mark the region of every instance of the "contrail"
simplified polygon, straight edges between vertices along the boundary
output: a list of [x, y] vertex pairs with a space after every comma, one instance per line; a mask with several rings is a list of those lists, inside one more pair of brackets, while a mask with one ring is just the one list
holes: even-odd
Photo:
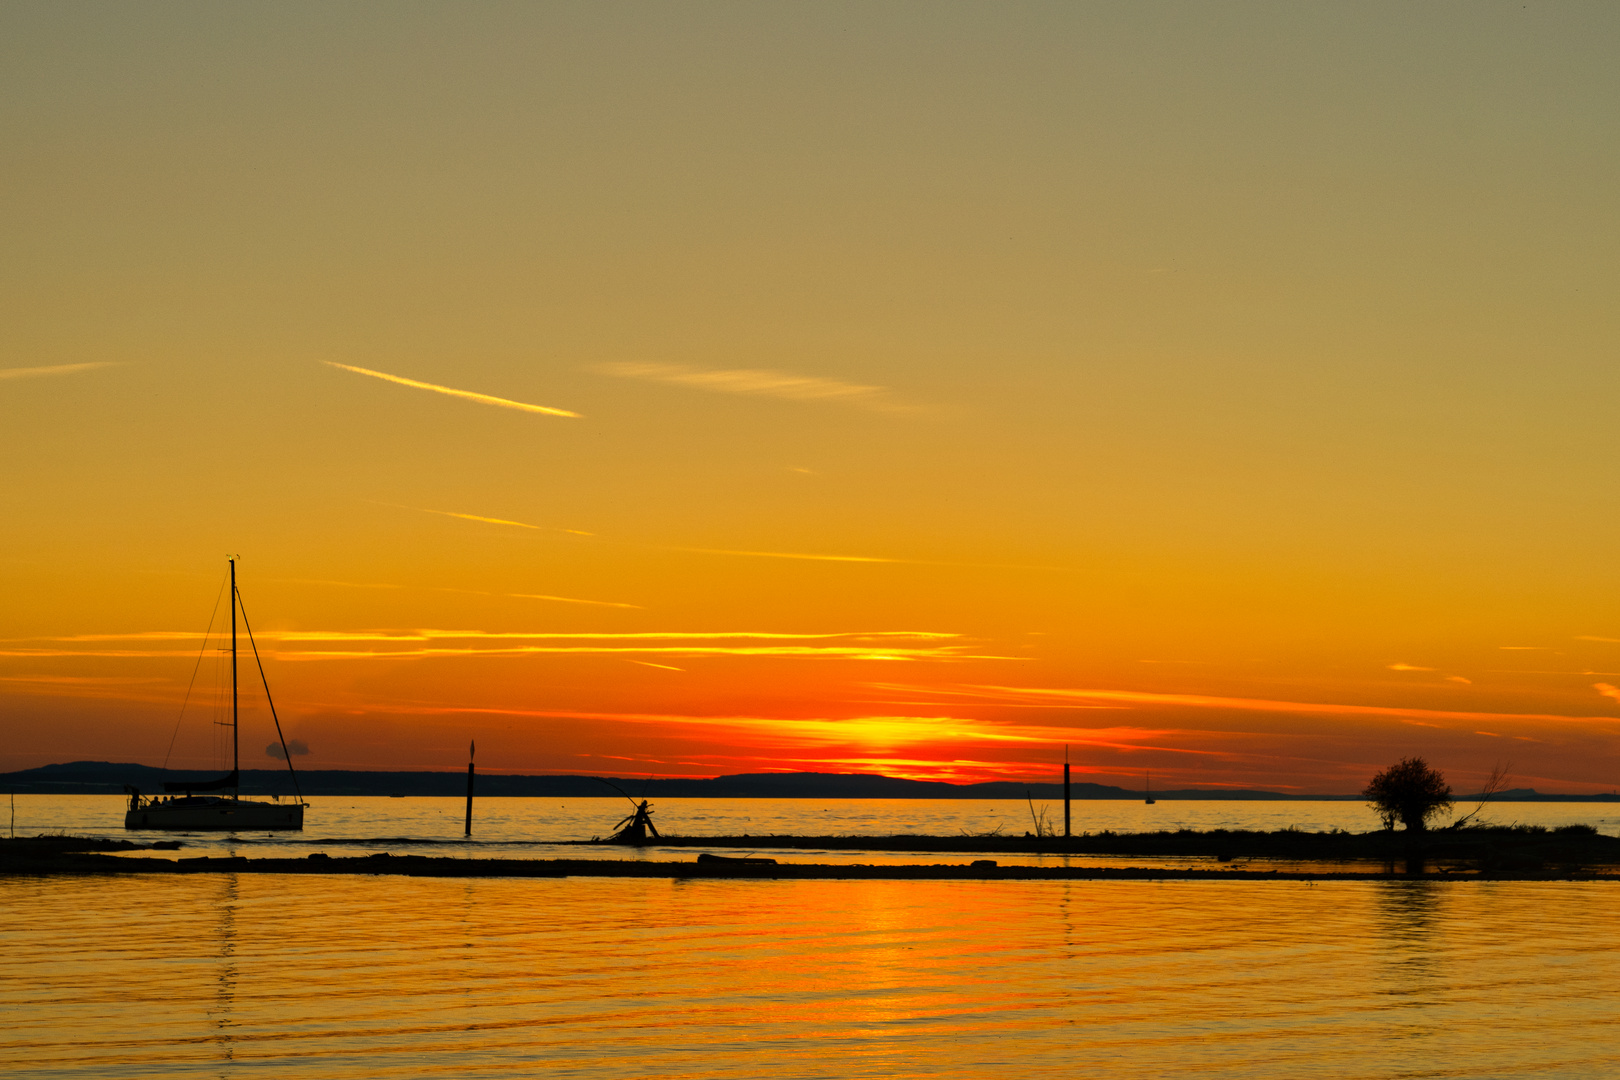
[[514, 598], [529, 599], [574, 604], [638, 610], [642, 610], [642, 606], [626, 603], [601, 601], [542, 594], [500, 594]]
[[578, 418], [580, 414], [566, 410], [536, 405], [465, 390], [456, 389], [354, 366], [328, 361], [322, 361], [329, 366], [406, 386], [430, 391], [482, 403], [529, 412], [555, 416]]
[[966, 568], [1026, 570], [1069, 573], [1074, 568], [1052, 566], [958, 562], [885, 557], [701, 548], [637, 544], [635, 546], [658, 550], [710, 555], [816, 561]]
[[0, 369], [0, 380], [69, 374], [111, 366], [118, 366], [119, 362], [87, 362], [83, 363], [49, 366], [12, 368]]
[[925, 560], [888, 557], [728, 549], [717, 549], [651, 544], [603, 538], [584, 530], [542, 526], [514, 520], [382, 502], [377, 500], [365, 500], [374, 504], [483, 523], [522, 528], [537, 531], [554, 531], [589, 537], [603, 543], [649, 550], [721, 556], [848, 563], [884, 564], [985, 569], [1002, 569], [1070, 573], [1075, 571], [1071, 567]]
[[914, 563], [914, 560], [879, 557], [776, 552], [678, 547], [669, 547], [664, 550], [702, 554], [820, 561], [867, 563]]
[[558, 527], [542, 526], [510, 519], [503, 519], [479, 515], [447, 511], [383, 502], [376, 500], [365, 500], [377, 505], [484, 523], [515, 527], [536, 531], [560, 532], [584, 536], [595, 536], [588, 531]]

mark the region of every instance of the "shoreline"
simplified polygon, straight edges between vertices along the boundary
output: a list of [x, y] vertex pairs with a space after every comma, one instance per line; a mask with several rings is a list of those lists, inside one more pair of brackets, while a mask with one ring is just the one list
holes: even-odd
[[[497, 854], [435, 853], [436, 841], [361, 837], [309, 840], [287, 833], [282, 844], [374, 848], [363, 856], [314, 851], [302, 856], [187, 855], [188, 840], [152, 833], [121, 839], [58, 835], [0, 840], [0, 876], [223, 872], [319, 874], [385, 874], [450, 877], [606, 877], [942, 880], [1594, 880], [1620, 880], [1620, 838], [1598, 834], [1590, 825], [1555, 829], [1519, 826], [1406, 832], [1341, 832], [1190, 830], [1050, 837], [899, 835], [877, 836], [663, 836], [636, 843], [595, 840], [545, 841], [548, 848], [591, 848], [593, 857], [513, 857], [510, 851]], [[716, 849], [775, 855], [861, 852], [873, 862], [778, 862], [768, 857], [746, 859], [711, 854]], [[1104, 857], [1112, 866], [999, 864], [992, 856], [1027, 858]], [[940, 857], [936, 863], [876, 861], [901, 854]], [[376, 852], [375, 847], [427, 846], [427, 853]], [[1203, 866], [1164, 866], [1164, 862], [1201, 859]], [[690, 862], [675, 854], [682, 849], [701, 849]], [[1160, 864], [1129, 866], [1128, 859]]]
[[657, 861], [561, 859], [492, 859], [380, 854], [336, 858], [318, 855], [296, 858], [203, 857], [172, 859], [71, 852], [43, 853], [0, 860], [0, 877], [33, 877], [244, 873], [395, 876], [455, 878], [567, 878], [571, 877], [727, 880], [917, 880], [1054, 881], [1133, 880], [1144, 881], [1446, 881], [1451, 882], [1620, 881], [1620, 873], [1601, 873], [1583, 869], [1490, 871], [1446, 870], [1416, 873], [1385, 871], [1323, 871], [1133, 867], [1064, 867], [1029, 865], [998, 866], [988, 859], [975, 863], [879, 864], [780, 863], [769, 865]]

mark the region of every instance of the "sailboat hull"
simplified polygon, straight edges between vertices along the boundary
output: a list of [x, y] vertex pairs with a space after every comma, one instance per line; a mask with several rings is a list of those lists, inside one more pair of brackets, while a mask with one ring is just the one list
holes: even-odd
[[188, 831], [297, 831], [303, 828], [304, 805], [300, 803], [273, 803], [227, 798], [194, 797], [148, 803], [126, 811], [125, 828]]

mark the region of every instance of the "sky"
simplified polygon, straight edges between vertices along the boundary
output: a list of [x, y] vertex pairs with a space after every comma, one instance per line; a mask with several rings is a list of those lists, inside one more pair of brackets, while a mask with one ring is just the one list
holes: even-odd
[[[215, 5], [10, 2], [0, 14], [0, 685], [0, 770], [86, 759], [228, 769], [220, 648], [228, 554], [282, 723], [301, 768], [460, 769], [473, 738], [483, 771], [664, 776], [815, 770], [965, 781], [1055, 779], [1066, 749], [1079, 781], [1349, 794], [1398, 757], [1421, 754], [1466, 792], [1504, 763], [1514, 786], [1592, 793], [1620, 784], [1620, 120], [1620, 9], [1605, 3], [1024, 3]], [[275, 767], [274, 732], [244, 643], [243, 767]]]

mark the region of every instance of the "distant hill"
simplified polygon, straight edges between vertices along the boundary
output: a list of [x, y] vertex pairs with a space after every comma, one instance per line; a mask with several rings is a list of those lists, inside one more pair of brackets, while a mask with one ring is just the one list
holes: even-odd
[[[1048, 801], [1062, 798], [1062, 783], [993, 782], [962, 784], [847, 773], [755, 773], [706, 778], [605, 778], [632, 796], [652, 798], [748, 798], [1023, 799], [1027, 796]], [[162, 769], [137, 764], [79, 761], [0, 775], [0, 793], [122, 794], [127, 783], [148, 794], [162, 792], [164, 782], [217, 779], [221, 773]], [[380, 795], [453, 796], [465, 794], [464, 772], [299, 771], [299, 784], [304, 796]], [[478, 797], [614, 797], [613, 790], [596, 777], [575, 775], [520, 775], [480, 773], [477, 780]], [[1293, 795], [1263, 790], [1185, 789], [1153, 792], [1157, 800], [1350, 800], [1360, 796]], [[242, 793], [252, 795], [292, 795], [293, 787], [286, 769], [243, 770]], [[1620, 795], [1544, 795], [1531, 789], [1516, 789], [1496, 795], [1494, 801], [1618, 802]], [[1071, 792], [1074, 800], [1138, 800], [1142, 792], [1091, 783], [1074, 783]], [[1474, 797], [1461, 797], [1458, 804], [1470, 803]]]

